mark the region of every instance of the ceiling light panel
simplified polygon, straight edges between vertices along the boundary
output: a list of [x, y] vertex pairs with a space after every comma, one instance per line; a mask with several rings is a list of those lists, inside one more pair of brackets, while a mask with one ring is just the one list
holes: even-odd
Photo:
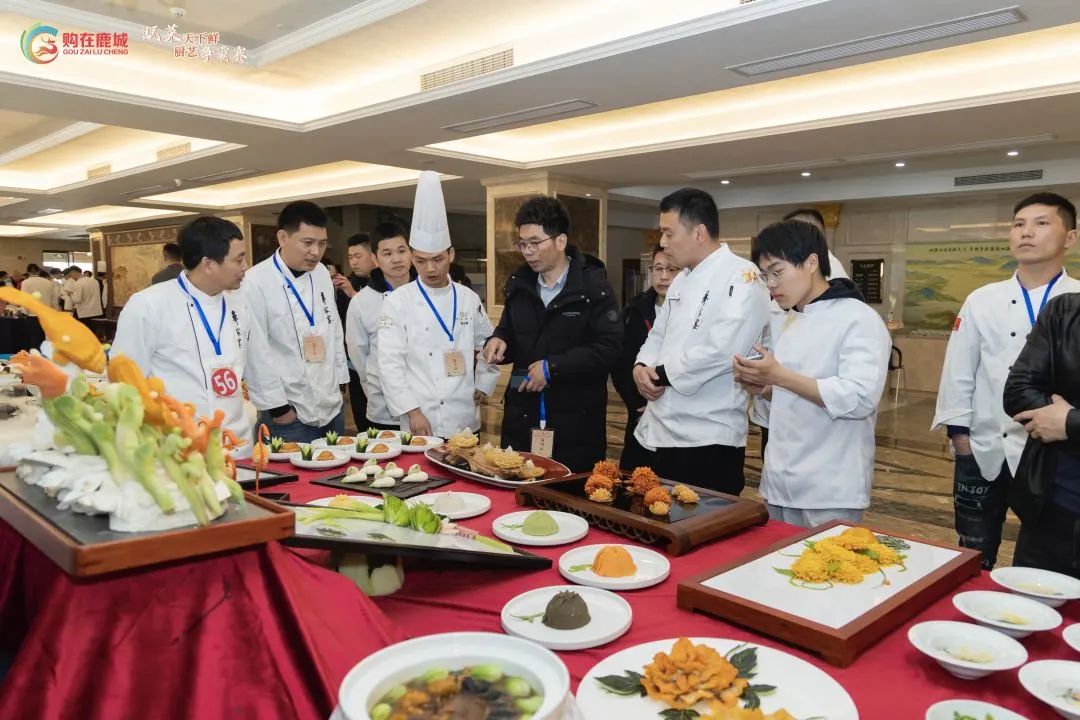
[[45, 224], [66, 227], [93, 227], [145, 220], [157, 219], [192, 214], [187, 212], [168, 209], [106, 205], [102, 205], [48, 215], [39, 219], [27, 219], [16, 221], [21, 224]]

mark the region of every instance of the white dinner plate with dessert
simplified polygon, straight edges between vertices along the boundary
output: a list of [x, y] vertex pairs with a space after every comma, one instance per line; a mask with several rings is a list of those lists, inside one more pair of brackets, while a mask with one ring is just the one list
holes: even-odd
[[503, 541], [521, 545], [547, 547], [573, 543], [585, 537], [589, 531], [589, 525], [585, 519], [566, 512], [539, 510], [510, 512], [497, 518], [492, 523], [493, 533]]
[[628, 602], [610, 591], [578, 585], [565, 585], [533, 589], [512, 599], [502, 609], [501, 620], [504, 631], [556, 651], [576, 651], [601, 646], [617, 639], [628, 631], [632, 623], [633, 612]]
[[[295, 454], [289, 458], [289, 462], [298, 468], [310, 470], [319, 470], [339, 467], [350, 462], [352, 459], [349, 454], [343, 451], [329, 448], [315, 448], [311, 460], [303, 460], [300, 454]], [[329, 453], [334, 458], [321, 460], [317, 459], [324, 453]]]
[[621, 544], [601, 545], [597, 544], [573, 548], [562, 555], [558, 562], [559, 572], [567, 579], [577, 584], [615, 591], [624, 591], [646, 588], [660, 583], [669, 576], [671, 567], [667, 558], [655, 551], [642, 547]]
[[411, 503], [418, 502], [429, 505], [435, 513], [453, 521], [475, 517], [486, 513], [491, 507], [491, 499], [481, 494], [468, 492], [448, 491], [447, 492], [427, 493], [411, 498], [407, 502]]

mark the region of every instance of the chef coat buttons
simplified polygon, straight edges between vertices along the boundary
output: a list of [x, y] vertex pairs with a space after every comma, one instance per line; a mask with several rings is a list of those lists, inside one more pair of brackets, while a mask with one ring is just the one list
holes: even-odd
[[1008, 433], [1006, 432], [1002, 434], [1003, 439], [1008, 437]]
[[1011, 332], [1010, 335], [1011, 337], [1015, 337], [1016, 336], [1016, 332]]

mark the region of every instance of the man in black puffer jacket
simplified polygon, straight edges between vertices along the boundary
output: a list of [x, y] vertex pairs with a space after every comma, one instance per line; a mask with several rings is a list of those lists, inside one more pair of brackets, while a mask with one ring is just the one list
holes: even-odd
[[1069, 293], [1052, 299], [1039, 315], [1025, 346], [1012, 367], [1005, 386], [1003, 401], [1005, 411], [1025, 426], [1029, 436], [1010, 490], [1010, 505], [1021, 521], [1013, 565], [1035, 567], [1080, 577], [1080, 411], [1075, 406], [1080, 400], [1080, 293]]
[[484, 349], [486, 361], [498, 364], [513, 363], [513, 372], [504, 399], [501, 445], [523, 450], [531, 447], [531, 431], [540, 425], [541, 401], [545, 409], [547, 429], [554, 431], [553, 457], [577, 472], [587, 471], [606, 455], [607, 374], [620, 357], [623, 333], [616, 300], [602, 261], [567, 245], [571, 222], [564, 206], [555, 197], [537, 196], [523, 203], [514, 220], [519, 232], [518, 248], [527, 263], [510, 276], [504, 290], [504, 309], [499, 323]]

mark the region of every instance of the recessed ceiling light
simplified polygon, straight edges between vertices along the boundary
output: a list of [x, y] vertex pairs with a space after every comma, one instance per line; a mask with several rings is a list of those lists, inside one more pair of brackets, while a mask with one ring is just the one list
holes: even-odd
[[44, 215], [57, 213], [62, 212], [62, 209], [56, 208], [47, 208], [37, 211], [37, 215]]
[[723, 185], [727, 185], [730, 184], [731, 181], [726, 179], [725, 180], [721, 180], [721, 184]]
[[807, 171], [803, 171], [801, 174], [802, 177], [809, 177], [811, 176], [811, 172]]
[[900, 168], [902, 168], [906, 166], [906, 162], [900, 161], [895, 163], [895, 167]]
[[1007, 156], [1014, 157], [1019, 155], [1019, 151], [1017, 150], [1011, 150], [1007, 152]]
[[592, 194], [590, 193], [585, 193], [585, 196], [588, 197], [592, 197]]

